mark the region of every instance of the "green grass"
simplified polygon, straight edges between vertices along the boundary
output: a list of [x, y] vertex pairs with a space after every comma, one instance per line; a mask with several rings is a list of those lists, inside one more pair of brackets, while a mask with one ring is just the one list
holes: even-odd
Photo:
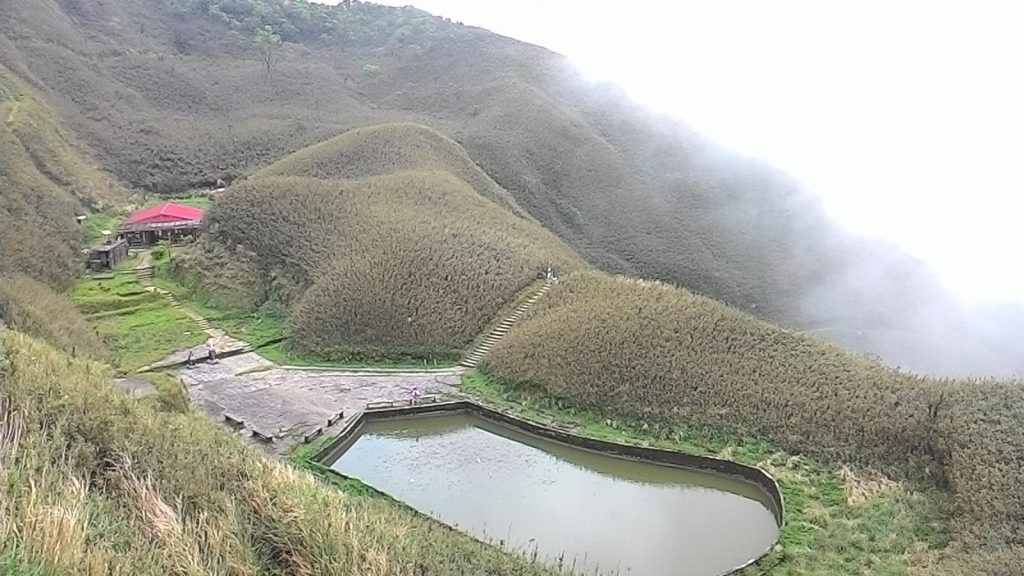
[[206, 341], [207, 335], [190, 319], [180, 311], [175, 309], [163, 298], [157, 294], [145, 291], [133, 274], [125, 272], [116, 274], [113, 278], [95, 279], [83, 279], [74, 287], [73, 298], [77, 307], [85, 314], [88, 322], [96, 329], [112, 355], [115, 367], [123, 372], [132, 372], [143, 366], [157, 361], [176, 351], [199, 345]]
[[840, 469], [793, 456], [761, 439], [750, 437], [737, 437], [723, 431], [692, 426], [682, 421], [653, 425], [606, 415], [596, 411], [571, 408], [544, 396], [504, 385], [478, 372], [470, 372], [463, 377], [463, 391], [474, 399], [529, 419], [575, 425], [577, 433], [604, 440], [648, 446], [696, 454], [724, 457], [744, 464], [762, 467], [778, 480], [786, 505], [785, 528], [781, 536], [781, 546], [750, 571], [753, 575], [767, 569], [773, 574], [841, 575], [868, 572], [875, 574], [905, 574], [913, 568], [925, 568], [932, 559], [931, 554], [947, 545], [948, 497], [933, 486], [925, 485], [887, 484], [877, 491], [864, 490], [865, 501], [853, 504], [847, 499], [861, 493], [866, 484], [854, 480], [844, 481]]
[[125, 218], [124, 215], [108, 212], [96, 212], [88, 215], [82, 225], [87, 237], [87, 243], [90, 247], [101, 243], [105, 238], [102, 230], [108, 230], [112, 232], [112, 236], [116, 236], [116, 232], [118, 227]]
[[377, 360], [362, 358], [345, 361], [327, 359], [293, 348], [290, 344], [290, 330], [279, 306], [267, 304], [256, 311], [250, 313], [216, 307], [193, 294], [170, 276], [168, 262], [156, 264], [154, 279], [156, 285], [172, 293], [180, 302], [205, 318], [214, 326], [223, 330], [233, 337], [253, 345], [260, 355], [280, 365], [349, 369], [372, 368], [437, 368], [454, 366], [459, 359], [438, 360], [427, 363], [418, 359], [382, 358]]
[[155, 196], [150, 198], [144, 203], [143, 208], [147, 208], [159, 205], [165, 202], [170, 202], [182, 205], [195, 207], [206, 210], [212, 206], [213, 202], [210, 196], [199, 194], [179, 197], [175, 196]]

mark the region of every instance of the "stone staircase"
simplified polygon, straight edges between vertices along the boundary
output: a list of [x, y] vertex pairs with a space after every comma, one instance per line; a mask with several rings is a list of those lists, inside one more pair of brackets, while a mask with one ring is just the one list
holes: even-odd
[[459, 365], [468, 368], [475, 368], [496, 344], [505, 336], [528, 309], [540, 298], [548, 292], [554, 281], [553, 276], [544, 282], [543, 286], [517, 307], [514, 312], [500, 322], [486, 337], [479, 345], [472, 350], [460, 361]]
[[140, 284], [145, 287], [153, 286], [154, 270], [152, 266], [142, 266], [144, 267], [135, 268], [135, 273]]
[[[207, 319], [191, 309], [182, 305], [172, 293], [159, 287], [154, 286], [153, 279], [153, 266], [144, 266], [135, 269], [138, 281], [144, 288], [160, 295], [175, 309], [183, 313], [195, 322], [198, 327], [212, 338], [216, 339], [220, 339], [224, 337], [223, 331], [214, 328]], [[253, 350], [252, 346], [243, 342], [239, 352], [248, 352]]]

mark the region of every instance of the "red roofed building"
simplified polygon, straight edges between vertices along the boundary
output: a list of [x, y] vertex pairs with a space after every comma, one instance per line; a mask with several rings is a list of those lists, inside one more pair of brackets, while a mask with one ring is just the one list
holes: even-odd
[[168, 202], [133, 213], [119, 229], [118, 234], [128, 240], [131, 246], [150, 245], [162, 240], [179, 241], [188, 238], [195, 238], [199, 231], [204, 214], [202, 209]]

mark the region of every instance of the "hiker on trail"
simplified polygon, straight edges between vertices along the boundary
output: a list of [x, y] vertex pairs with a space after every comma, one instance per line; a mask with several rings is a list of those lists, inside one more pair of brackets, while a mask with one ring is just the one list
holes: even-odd
[[207, 344], [207, 355], [209, 363], [216, 363], [216, 352], [212, 344]]
[[418, 404], [421, 394], [421, 392], [418, 386], [414, 386], [411, 392], [411, 398], [412, 396], [411, 404]]
[[187, 366], [191, 368], [195, 365], [194, 364], [193, 351], [189, 349], [187, 360]]

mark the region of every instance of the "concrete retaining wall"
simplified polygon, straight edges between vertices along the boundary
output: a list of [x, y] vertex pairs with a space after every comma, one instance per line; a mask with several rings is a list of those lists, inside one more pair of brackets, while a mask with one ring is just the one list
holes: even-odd
[[[766, 496], [781, 533], [784, 525], [784, 502], [777, 482], [766, 472], [758, 468], [719, 458], [694, 455], [660, 449], [614, 443], [585, 437], [526, 420], [468, 401], [447, 402], [368, 409], [359, 414], [329, 443], [312, 457], [315, 461], [328, 466], [336, 460], [358, 439], [360, 429], [366, 422], [393, 419], [424, 417], [435, 415], [467, 412], [493, 422], [534, 436], [605, 455], [713, 473], [748, 482], [759, 488]], [[752, 564], [768, 553], [778, 540], [760, 556], [726, 573], [734, 574]]]

